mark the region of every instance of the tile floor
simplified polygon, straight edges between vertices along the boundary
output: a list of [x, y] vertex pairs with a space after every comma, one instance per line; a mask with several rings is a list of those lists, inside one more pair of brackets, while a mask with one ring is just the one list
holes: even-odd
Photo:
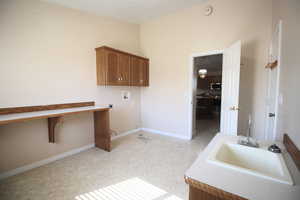
[[188, 188], [184, 181], [184, 173], [196, 158], [199, 152], [204, 149], [210, 140], [214, 135], [213, 129], [207, 129], [195, 137], [192, 141], [186, 141], [168, 137], [142, 132], [137, 133], [123, 137], [113, 141], [112, 146], [112, 152], [108, 153], [96, 148], [66, 158], [15, 176], [0, 181], [0, 200], [61, 200], [65, 199], [72, 200], [100, 200], [104, 199], [113, 200], [181, 200], [188, 199]]

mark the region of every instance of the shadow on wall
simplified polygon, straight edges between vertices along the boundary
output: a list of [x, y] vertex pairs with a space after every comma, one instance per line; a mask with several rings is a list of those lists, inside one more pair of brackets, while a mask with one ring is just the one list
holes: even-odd
[[244, 42], [242, 46], [242, 52], [240, 76], [240, 86], [239, 103], [240, 107], [239, 116], [238, 133], [241, 135], [246, 135], [248, 127], [248, 120], [249, 114], [253, 113], [254, 107], [253, 105], [254, 101], [254, 90], [256, 70], [255, 66], [257, 65], [257, 62], [255, 58], [256, 56], [256, 52], [259, 50], [258, 45], [259, 45], [257, 40], [249, 40], [251, 41]]

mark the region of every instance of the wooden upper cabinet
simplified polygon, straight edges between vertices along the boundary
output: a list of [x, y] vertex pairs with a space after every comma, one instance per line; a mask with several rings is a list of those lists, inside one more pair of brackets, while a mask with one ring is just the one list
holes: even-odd
[[142, 67], [141, 78], [141, 82], [142, 86], [149, 86], [149, 60], [142, 60], [141, 69]]
[[109, 47], [104, 46], [102, 47], [96, 48], [97, 75], [97, 84], [100, 85], [126, 86], [149, 86], [149, 60], [145, 58], [117, 50]]
[[140, 59], [135, 57], [131, 57], [130, 73], [131, 79], [131, 85], [134, 86], [149, 86], [149, 61], [146, 59]]
[[130, 83], [130, 56], [128, 55], [123, 54], [119, 54], [119, 60], [118, 71], [118, 75], [120, 78], [119, 82], [121, 86], [122, 85], [129, 85]]
[[134, 86], [138, 86], [140, 85], [139, 70], [140, 64], [139, 59], [135, 57], [131, 57], [130, 60], [130, 85]]
[[114, 52], [110, 51], [108, 51], [106, 52], [107, 62], [106, 60], [108, 66], [110, 67], [107, 67], [107, 84], [112, 85], [117, 85], [120, 83], [118, 82], [120, 79], [119, 75], [118, 70], [119, 72], [118, 67], [118, 54]]

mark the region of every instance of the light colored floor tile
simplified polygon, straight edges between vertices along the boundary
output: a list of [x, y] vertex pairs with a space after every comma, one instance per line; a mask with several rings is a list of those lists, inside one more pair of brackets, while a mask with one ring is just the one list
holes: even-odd
[[214, 135], [211, 129], [201, 132], [193, 141], [186, 141], [168, 137], [141, 132], [120, 138], [112, 142], [113, 150], [109, 153], [95, 148], [32, 170], [16, 176], [5, 179], [0, 182], [0, 200], [62, 200], [66, 199], [71, 200], [100, 200], [104, 199], [117, 200], [151, 199], [160, 200], [175, 199], [173, 200], [187, 199], [188, 188], [184, 181], [184, 173], [196, 158], [199, 152], [204, 149], [207, 144]]

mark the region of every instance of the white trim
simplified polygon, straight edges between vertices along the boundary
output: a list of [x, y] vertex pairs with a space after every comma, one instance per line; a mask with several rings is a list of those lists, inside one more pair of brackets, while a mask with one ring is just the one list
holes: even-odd
[[188, 81], [188, 103], [187, 101], [188, 109], [188, 139], [191, 140], [193, 136], [193, 129], [194, 117], [193, 113], [194, 97], [193, 91], [194, 89], [193, 85], [194, 66], [194, 62], [193, 62], [195, 57], [208, 56], [210, 55], [223, 54], [224, 50], [213, 50], [211, 51], [210, 51], [202, 53], [193, 53], [189, 58], [188, 62], [189, 62], [188, 66], [189, 70]]
[[138, 129], [135, 129], [125, 132], [111, 138], [113, 139], [110, 140], [113, 140], [126, 136], [137, 132], [141, 130], [141, 128], [136, 128]]
[[91, 144], [78, 148], [74, 149], [70, 151], [62, 153], [52, 157], [39, 161], [35, 162], [31, 164], [20, 167], [6, 172], [0, 174], [0, 180], [4, 179], [8, 177], [16, 175], [30, 170], [36, 168], [50, 163], [64, 158], [87, 150], [92, 148], [95, 147], [95, 144]]
[[282, 20], [279, 20], [278, 28], [279, 28], [279, 41], [278, 49], [279, 47], [278, 58], [278, 66], [277, 83], [276, 99], [275, 110], [275, 114], [276, 112], [275, 118], [274, 129], [273, 136], [273, 140], [275, 141], [278, 134], [278, 130], [279, 112], [279, 106], [280, 90], [281, 72], [281, 64], [282, 46], [282, 28], [283, 28], [282, 24]]
[[[282, 44], [282, 20], [279, 20], [278, 25], [277, 23], [275, 32], [278, 28], [278, 55], [277, 62], [278, 60], [277, 69], [276, 86], [275, 97], [276, 95], [275, 102], [275, 115], [273, 131], [270, 136], [269, 131], [269, 118], [268, 114], [269, 110], [268, 111], [268, 106], [266, 106], [265, 117], [265, 125], [266, 123], [265, 130], [265, 135], [264, 133], [265, 140], [271, 140], [275, 141], [277, 139], [278, 131], [278, 125], [279, 117], [278, 119], [279, 113], [279, 108], [280, 88], [280, 82], [281, 64]], [[267, 95], [268, 95], [270, 91], [270, 75], [271, 71], [270, 70], [268, 74], [268, 78]], [[271, 44], [271, 49], [273, 48], [272, 45], [272, 41]]]
[[[30, 170], [50, 163], [79, 153], [95, 147], [95, 144], [91, 144], [75, 149], [74, 149], [70, 151], [59, 154], [49, 158], [32, 163], [12, 170], [2, 173], [0, 173], [0, 180], [25, 172]], [[136, 128], [138, 129], [131, 130], [120, 134], [111, 138], [113, 140], [132, 134], [142, 130], [145, 131], [155, 134], [157, 134], [178, 138], [178, 139], [189, 140], [189, 138], [170, 133], [152, 129], [144, 128]]]
[[190, 138], [188, 137], [179, 135], [172, 133], [162, 131], [148, 128], [141, 128], [142, 131], [144, 131], [155, 134], [167, 136], [172, 137], [179, 139], [186, 140], [190, 140]]
[[[64, 158], [69, 156], [74, 155], [92, 148], [95, 147], [95, 144], [91, 144], [78, 148], [74, 149], [70, 151], [62, 153], [46, 159], [29, 164], [3, 173], [0, 173], [0, 180], [22, 173], [41, 166], [45, 165], [50, 163]], [[123, 137], [127, 135], [135, 133], [141, 130], [140, 128], [132, 130], [120, 134], [114, 137], [112, 137], [112, 140], [114, 140], [118, 138]]]

